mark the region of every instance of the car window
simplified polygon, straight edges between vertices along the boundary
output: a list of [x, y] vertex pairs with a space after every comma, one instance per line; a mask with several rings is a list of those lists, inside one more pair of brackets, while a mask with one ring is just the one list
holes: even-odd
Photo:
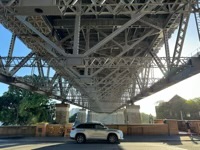
[[85, 125], [83, 124], [81, 124], [76, 127], [77, 128], [85, 128]]
[[95, 129], [104, 129], [104, 126], [100, 124], [96, 124], [95, 127]]
[[86, 127], [88, 129], [94, 129], [94, 125], [92, 124], [87, 124]]
[[81, 124], [76, 127], [77, 128], [90, 129], [94, 128], [94, 125], [92, 124]]

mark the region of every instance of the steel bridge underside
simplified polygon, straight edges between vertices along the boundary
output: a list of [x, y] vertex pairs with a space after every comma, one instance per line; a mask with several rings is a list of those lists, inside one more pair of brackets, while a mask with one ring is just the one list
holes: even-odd
[[[13, 33], [8, 54], [4, 57], [0, 52], [0, 81], [8, 84], [13, 85], [36, 92], [41, 94], [45, 94], [52, 98], [59, 100], [98, 112], [112, 112], [122, 107], [133, 103], [143, 98], [161, 90], [200, 72], [200, 66], [199, 57], [186, 58], [181, 56], [183, 46], [189, 18], [191, 13], [196, 14], [196, 20], [198, 25], [199, 1], [191, 0], [137, 0], [126, 2], [127, 1], [113, 0], [100, 1], [90, 0], [47, 0], [43, 2], [38, 0], [33, 1], [29, 0], [0, 0], [0, 23]], [[19, 39], [32, 50], [26, 57], [13, 56], [14, 46], [16, 37]], [[176, 43], [173, 54], [170, 54], [168, 40], [177, 28], [178, 31]], [[24, 67], [37, 68], [37, 79], [31, 74], [17, 75], [18, 71]], [[157, 55], [164, 44], [166, 57], [158, 57]], [[153, 74], [158, 71], [162, 73], [162, 77], [156, 79]], [[197, 31], [199, 36], [199, 29], [197, 24]]]

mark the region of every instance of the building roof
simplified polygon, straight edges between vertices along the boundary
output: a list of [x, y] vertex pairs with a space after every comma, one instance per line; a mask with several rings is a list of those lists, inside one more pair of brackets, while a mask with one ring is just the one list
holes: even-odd
[[180, 100], [185, 100], [183, 101], [187, 100], [183, 98], [178, 95], [176, 95], [170, 99], [169, 102]]

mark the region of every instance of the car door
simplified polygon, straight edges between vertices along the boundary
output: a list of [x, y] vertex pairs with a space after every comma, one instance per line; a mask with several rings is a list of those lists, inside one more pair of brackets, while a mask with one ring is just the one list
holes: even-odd
[[96, 138], [95, 135], [94, 125], [92, 124], [86, 124], [85, 127], [85, 134], [88, 140], [89, 139], [95, 139]]
[[101, 124], [95, 124], [94, 127], [95, 127], [94, 134], [95, 139], [105, 139], [106, 141], [107, 137], [107, 133], [108, 133], [106, 128]]

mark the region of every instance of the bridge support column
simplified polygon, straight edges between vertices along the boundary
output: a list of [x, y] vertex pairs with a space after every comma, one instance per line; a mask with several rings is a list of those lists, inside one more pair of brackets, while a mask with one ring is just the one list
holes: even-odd
[[97, 117], [96, 119], [97, 114], [96, 113], [92, 111], [88, 111], [87, 122], [97, 121]]
[[129, 105], [131, 106], [127, 106], [127, 107], [124, 114], [125, 116], [125, 124], [142, 123], [141, 122], [140, 112], [139, 109], [140, 111], [140, 106], [138, 105]]
[[56, 104], [56, 122], [60, 124], [65, 124], [69, 123], [69, 109], [70, 105], [68, 104]]
[[121, 109], [117, 111], [116, 114], [116, 124], [124, 124], [124, 119], [125, 121], [124, 114], [124, 109]]
[[77, 114], [77, 120], [79, 123], [83, 123], [86, 122], [86, 110], [84, 109], [83, 109], [79, 110], [79, 112]]

